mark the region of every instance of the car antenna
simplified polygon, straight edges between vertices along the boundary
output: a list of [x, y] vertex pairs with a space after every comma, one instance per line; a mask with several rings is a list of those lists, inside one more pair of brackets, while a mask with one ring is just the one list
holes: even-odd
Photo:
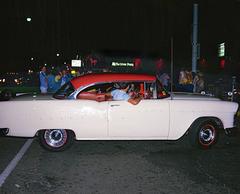
[[170, 50], [171, 54], [171, 76], [170, 77], [171, 81], [170, 96], [172, 101], [173, 97], [173, 56], [174, 58], [173, 53], [173, 37], [171, 37], [171, 49], [170, 47], [171, 51]]

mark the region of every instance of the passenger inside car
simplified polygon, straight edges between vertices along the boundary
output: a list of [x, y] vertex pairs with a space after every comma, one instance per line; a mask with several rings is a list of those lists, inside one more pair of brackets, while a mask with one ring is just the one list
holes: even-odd
[[129, 84], [125, 82], [122, 82], [118, 83], [118, 88], [117, 88], [113, 90], [109, 93], [105, 94], [108, 96], [111, 96], [113, 100], [116, 100], [120, 101], [122, 100], [127, 101], [132, 104], [135, 105], [136, 105], [142, 100], [142, 96], [132, 97], [128, 92], [131, 87], [134, 88], [134, 86]]
[[117, 82], [115, 83], [103, 83], [90, 86], [85, 89], [77, 95], [77, 99], [83, 99], [94, 100], [100, 102], [105, 101], [120, 100], [118, 101], [124, 100], [134, 105], [137, 105], [143, 98], [145, 99], [149, 99], [156, 98], [157, 95], [153, 96], [155, 84], [151, 82], [147, 83], [141, 82]]

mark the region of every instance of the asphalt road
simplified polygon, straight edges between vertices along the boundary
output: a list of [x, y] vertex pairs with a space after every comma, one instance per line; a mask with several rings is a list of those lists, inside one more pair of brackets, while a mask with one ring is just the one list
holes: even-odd
[[[201, 150], [190, 147], [186, 137], [178, 141], [171, 142], [167, 141], [81, 141], [77, 142], [69, 149], [63, 152], [57, 153], [49, 152], [40, 147], [37, 140], [34, 140], [30, 147], [0, 189], [0, 193], [32, 193], [36, 194], [55, 193], [100, 193], [107, 194], [118, 193], [125, 194], [144, 193], [177, 194], [214, 193], [218, 194], [222, 193], [231, 194], [240, 193], [240, 134], [231, 138], [221, 136], [217, 145], [210, 150]], [[0, 174], [15, 155], [27, 139], [9, 138], [0, 138]]]

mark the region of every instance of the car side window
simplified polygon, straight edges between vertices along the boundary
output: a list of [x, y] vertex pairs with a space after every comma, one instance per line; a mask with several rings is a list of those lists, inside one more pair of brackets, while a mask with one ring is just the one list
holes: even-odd
[[155, 83], [151, 82], [128, 82], [129, 88], [127, 92], [131, 97], [132, 98], [136, 98], [140, 96], [144, 97], [142, 98], [145, 99], [149, 99], [156, 98], [154, 94], [156, 93], [154, 87], [155, 89]]
[[[142, 95], [143, 99], [151, 99], [156, 98], [156, 91], [155, 82], [126, 82], [129, 87], [128, 92], [127, 90], [128, 96], [129, 94], [131, 98], [136, 98]], [[115, 83], [114, 86], [114, 88], [118, 88], [118, 83]]]
[[[107, 101], [112, 100], [111, 93], [114, 89], [118, 89], [119, 87], [119, 82], [115, 82], [113, 83], [105, 83], [95, 84], [85, 88], [77, 95], [77, 99], [83, 99], [99, 101]], [[136, 98], [142, 95], [143, 99], [156, 99], [157, 97], [156, 83], [154, 82], [126, 82], [129, 87], [128, 92], [127, 90], [128, 96], [129, 94], [131, 98]]]
[[110, 92], [111, 91], [113, 87], [113, 83], [100, 83], [102, 84], [97, 84], [89, 86], [84, 89], [77, 95], [77, 99], [83, 99], [99, 101], [99, 102], [109, 100], [106, 94]]

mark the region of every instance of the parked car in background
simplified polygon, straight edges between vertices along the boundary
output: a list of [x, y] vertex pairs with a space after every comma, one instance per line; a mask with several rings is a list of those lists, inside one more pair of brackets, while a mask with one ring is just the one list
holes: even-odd
[[[52, 151], [61, 151], [70, 146], [74, 139], [79, 140], [176, 140], [187, 134], [192, 145], [206, 149], [212, 147], [217, 141], [220, 130], [226, 131], [234, 128], [234, 116], [238, 108], [238, 103], [223, 101], [219, 99], [198, 94], [191, 94], [175, 93], [170, 95], [162, 86], [155, 76], [142, 74], [116, 74], [106, 73], [104, 74], [87, 74], [73, 79], [64, 85], [53, 95], [22, 95], [8, 101], [0, 102], [0, 130], [2, 135], [6, 136], [29, 137], [38, 136], [41, 145], [45, 148]], [[141, 95], [143, 98], [138, 105], [133, 105], [125, 101], [113, 101], [107, 94], [123, 82], [129, 84], [132, 92], [133, 97]]]
[[207, 81], [210, 83], [206, 84], [205, 90], [204, 92], [209, 95], [214, 96], [223, 100], [229, 101], [240, 102], [240, 86], [239, 81], [236, 76], [224, 75], [216, 77], [212, 76], [208, 76], [213, 80], [209, 81], [211, 80]]
[[7, 100], [18, 95], [25, 93], [31, 93], [35, 92], [38, 93], [39, 91], [38, 75], [35, 73], [8, 73], [0, 75], [0, 99], [3, 100]]

